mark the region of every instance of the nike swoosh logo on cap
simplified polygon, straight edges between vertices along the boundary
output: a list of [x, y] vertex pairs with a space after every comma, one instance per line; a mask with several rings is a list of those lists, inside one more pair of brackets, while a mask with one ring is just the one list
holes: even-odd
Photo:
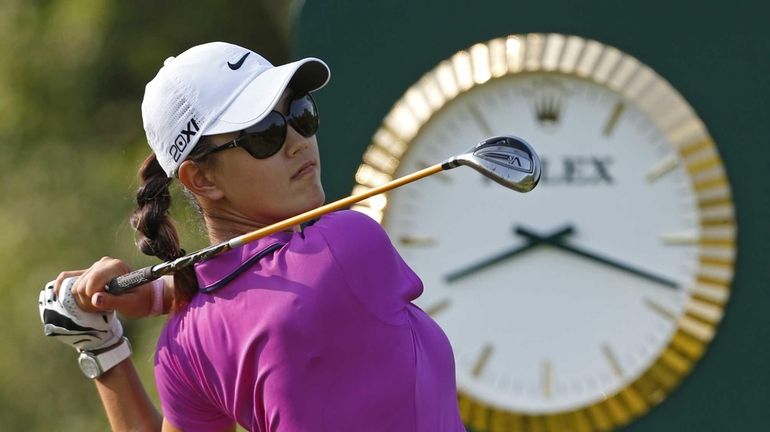
[[229, 62], [227, 62], [228, 65], [231, 70], [238, 70], [243, 64], [246, 58], [250, 53], [251, 52], [247, 52], [241, 57], [239, 61], [234, 64]]

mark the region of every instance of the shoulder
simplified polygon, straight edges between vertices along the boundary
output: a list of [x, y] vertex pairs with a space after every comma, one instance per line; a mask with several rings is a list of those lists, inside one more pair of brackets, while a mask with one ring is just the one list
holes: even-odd
[[334, 257], [337, 261], [342, 263], [355, 262], [366, 257], [375, 258], [383, 254], [389, 254], [393, 253], [393, 247], [387, 235], [378, 222], [361, 212], [346, 210], [329, 214], [323, 217], [315, 224], [308, 228], [308, 235], [316, 234], [321, 236]]
[[195, 319], [191, 319], [190, 304], [170, 315], [162, 329], [156, 343], [155, 354], [154, 370], [159, 388], [164, 386], [169, 391], [187, 393], [188, 397], [202, 397], [200, 390], [196, 384], [201, 377], [197, 376], [201, 369], [195, 367], [195, 351], [199, 348], [198, 327]]
[[180, 364], [183, 360], [183, 355], [184, 351], [180, 343], [179, 323], [180, 316], [185, 312], [181, 311], [170, 316], [163, 328], [156, 344], [155, 359], [155, 370], [156, 378], [171, 386], [185, 384], [185, 381], [179, 379], [185, 369], [185, 365]]
[[188, 378], [188, 374], [191, 369], [184, 349], [180, 345], [177, 333], [178, 315], [173, 315], [166, 324], [163, 329], [156, 345], [154, 371], [157, 389], [161, 397], [164, 414], [173, 416], [183, 409], [184, 404], [179, 404], [179, 400], [185, 400], [185, 404], [200, 404], [201, 396]]
[[353, 210], [345, 210], [328, 214], [317, 221], [311, 228], [315, 228], [328, 240], [333, 242], [344, 241], [352, 239], [357, 240], [363, 238], [370, 240], [388, 240], [387, 235], [379, 223], [367, 215]]
[[379, 223], [370, 217], [360, 212], [351, 210], [343, 210], [327, 214], [322, 217], [312, 226], [326, 233], [333, 232], [344, 235], [349, 234], [384, 233]]
[[232, 427], [233, 421], [205, 388], [200, 385], [212, 382], [216, 377], [206, 370], [206, 366], [199, 361], [190, 344], [188, 334], [192, 329], [187, 327], [191, 324], [184, 319], [187, 307], [170, 317], [163, 329], [156, 345], [154, 368], [155, 382], [164, 416], [173, 424], [183, 430], [227, 430]]
[[388, 324], [399, 324], [403, 322], [406, 304], [421, 293], [422, 285], [419, 279], [403, 260], [378, 222], [363, 213], [352, 211], [345, 211], [331, 214], [317, 222], [317, 233], [324, 237], [328, 249], [340, 273], [340, 278], [345, 281], [350, 291], [367, 310]]

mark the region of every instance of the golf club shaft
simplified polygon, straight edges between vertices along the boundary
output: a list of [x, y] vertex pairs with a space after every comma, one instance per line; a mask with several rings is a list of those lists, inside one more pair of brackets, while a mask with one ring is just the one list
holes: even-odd
[[226, 251], [319, 217], [323, 215], [349, 206], [358, 202], [401, 186], [456, 166], [445, 162], [437, 164], [391, 181], [383, 185], [371, 189], [363, 193], [347, 197], [254, 231], [241, 235], [230, 240], [201, 250], [174, 260], [136, 270], [127, 274], [112, 279], [107, 286], [106, 291], [113, 294], [120, 294], [165, 275], [218, 255]]
[[232, 239], [228, 242], [232, 248], [237, 247], [250, 242], [274, 233], [311, 220], [333, 211], [348, 207], [353, 204], [371, 197], [431, 175], [443, 170], [442, 165], [438, 164], [391, 181], [385, 184], [371, 189], [363, 193], [347, 197], [317, 208], [266, 227], [240, 236]]

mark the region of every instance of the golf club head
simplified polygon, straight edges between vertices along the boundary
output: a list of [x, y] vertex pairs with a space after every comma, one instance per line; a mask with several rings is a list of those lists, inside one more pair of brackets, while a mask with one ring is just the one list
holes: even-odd
[[452, 157], [441, 165], [447, 170], [461, 165], [469, 166], [485, 176], [506, 187], [519, 192], [529, 192], [539, 183], [541, 172], [541, 165], [539, 157], [530, 145], [522, 139], [514, 136], [506, 135], [493, 137], [483, 140], [465, 153]]

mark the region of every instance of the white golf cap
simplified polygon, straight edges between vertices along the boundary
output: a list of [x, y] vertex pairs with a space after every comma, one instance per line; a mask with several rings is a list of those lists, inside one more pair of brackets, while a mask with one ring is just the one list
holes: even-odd
[[175, 57], [168, 58], [155, 77], [147, 84], [142, 105], [143, 122], [148, 142], [155, 154], [159, 163], [169, 177], [173, 176], [178, 168], [202, 136], [238, 131], [257, 123], [272, 110], [288, 86], [298, 93], [311, 92], [324, 86], [329, 81], [330, 71], [324, 62], [315, 58], [307, 58], [276, 67], [257, 53], [239, 46], [222, 42], [212, 42], [193, 47]]

